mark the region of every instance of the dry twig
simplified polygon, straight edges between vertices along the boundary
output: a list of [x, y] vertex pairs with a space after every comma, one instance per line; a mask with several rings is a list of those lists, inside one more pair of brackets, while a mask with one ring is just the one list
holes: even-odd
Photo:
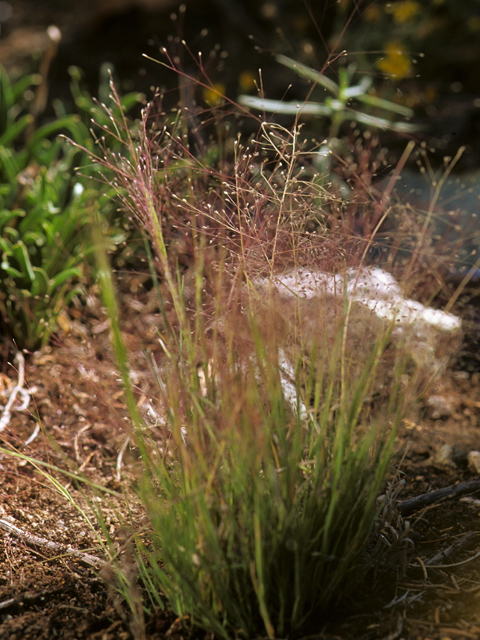
[[460, 496], [480, 490], [480, 480], [472, 480], [474, 481], [463, 482], [458, 484], [433, 491], [402, 501], [397, 505], [400, 512], [403, 517], [409, 516], [414, 512], [418, 510], [444, 500]]
[[0, 528], [12, 535], [20, 539], [30, 546], [36, 546], [60, 553], [73, 556], [96, 568], [103, 566], [107, 563], [103, 560], [90, 554], [82, 552], [67, 545], [59, 544], [27, 532], [12, 524], [6, 520], [0, 518]]

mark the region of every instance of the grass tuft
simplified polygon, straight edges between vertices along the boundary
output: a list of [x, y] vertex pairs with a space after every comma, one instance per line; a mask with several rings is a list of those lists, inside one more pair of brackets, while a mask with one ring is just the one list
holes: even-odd
[[[279, 311], [275, 298], [260, 291], [257, 278], [309, 257], [305, 247], [317, 244], [316, 265], [346, 263], [333, 233], [329, 231], [325, 212], [330, 204], [328, 192], [312, 180], [304, 180], [298, 131], [263, 123], [257, 141], [234, 145], [229, 175], [227, 161], [210, 163], [192, 153], [178, 113], [160, 128], [151, 106], [145, 110], [139, 139], [127, 138], [128, 154], [95, 159], [117, 173], [117, 189], [124, 203], [148, 233], [153, 253], [152, 263], [164, 322], [158, 336], [165, 354], [155, 368], [169, 446], [151, 441], [135, 415], [136, 439], [143, 457], [137, 492], [148, 513], [150, 532], [135, 537], [136, 557], [147, 611], [164, 605], [166, 599], [174, 612], [219, 637], [283, 637], [318, 629], [328, 612], [345, 601], [377, 558], [369, 557], [365, 550], [379, 512], [378, 500], [389, 468], [395, 431], [404, 407], [400, 370], [394, 375], [385, 401], [376, 405], [377, 380], [389, 342], [389, 328], [376, 332], [376, 338], [362, 348], [363, 361], [350, 345], [351, 305], [341, 294], [334, 313], [316, 316], [299, 302], [287, 316]], [[102, 278], [125, 385], [130, 386], [115, 308], [112, 279]], [[287, 392], [284, 362], [293, 374], [294, 402]], [[173, 251], [180, 237], [184, 253]], [[120, 584], [129, 583], [118, 566]], [[309, 409], [304, 419], [300, 410], [303, 404]], [[100, 272], [107, 274], [103, 258]], [[310, 322], [308, 335], [301, 329]]]

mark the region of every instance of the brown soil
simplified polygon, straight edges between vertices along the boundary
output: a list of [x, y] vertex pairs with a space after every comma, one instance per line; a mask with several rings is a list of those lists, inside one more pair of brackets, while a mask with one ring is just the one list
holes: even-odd
[[[2, 451], [0, 455], [0, 528], [0, 639], [117, 639], [199, 636], [169, 614], [161, 611], [142, 621], [134, 620], [126, 605], [109, 585], [109, 570], [89, 557], [105, 558], [96, 536], [104, 537], [95, 523], [93, 532], [77, 509], [31, 464]], [[403, 520], [397, 512], [386, 535], [390, 543], [403, 532], [405, 538], [392, 552], [381, 574], [372, 579], [371, 587], [358, 593], [345, 618], [329, 622], [319, 638], [366, 639], [395, 638], [432, 640], [480, 637], [480, 558], [475, 557], [480, 540], [480, 502], [470, 495], [428, 506]], [[14, 411], [10, 423], [0, 435], [2, 446], [67, 470], [80, 469], [91, 481], [114, 491], [130, 486], [134, 477], [135, 450], [127, 444], [128, 420], [120, 384], [108, 342], [108, 329], [98, 302], [91, 295], [88, 320], [71, 319], [68, 336], [26, 360], [26, 379], [33, 398], [27, 411]], [[432, 420], [427, 409], [424, 416], [405, 421], [399, 436], [399, 448], [406, 453], [397, 470], [401, 481], [395, 501], [479, 477], [467, 464], [468, 451], [480, 449], [480, 377], [451, 371], [440, 393], [450, 408], [450, 417]], [[147, 360], [155, 345], [150, 337], [156, 321], [148, 295], [126, 293], [122, 296], [125, 303], [124, 335], [132, 353], [131, 360], [140, 408], [144, 411], [155, 391]], [[120, 551], [125, 536], [114, 512], [124, 504], [121, 495], [97, 496], [87, 487], [84, 492], [66, 477], [53, 472], [70, 493], [75, 504], [88, 510], [87, 497], [100, 504], [110, 533]], [[429, 567], [429, 560], [471, 534], [447, 559], [440, 557]], [[443, 445], [451, 445], [454, 451], [445, 464], [434, 460]], [[16, 383], [17, 375], [14, 366], [8, 366], [2, 379], [5, 387]], [[142, 523], [142, 510], [132, 495], [128, 503], [138, 523]], [[23, 445], [40, 423], [39, 435], [27, 446]], [[60, 545], [49, 549], [38, 538]], [[74, 556], [66, 546], [88, 555]]]

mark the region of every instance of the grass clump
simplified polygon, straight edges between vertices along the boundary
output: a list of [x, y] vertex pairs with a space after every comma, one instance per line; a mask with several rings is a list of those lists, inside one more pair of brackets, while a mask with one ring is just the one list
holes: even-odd
[[[335, 241], [320, 217], [312, 237], [310, 211], [320, 192], [301, 180], [297, 135], [273, 126], [275, 144], [263, 155], [236, 144], [230, 174], [225, 172], [227, 165], [208, 166], [192, 154], [177, 114], [160, 128], [151, 108], [145, 110], [140, 139], [127, 138], [127, 154], [95, 159], [116, 171], [118, 190], [126, 206], [147, 230], [155, 256], [152, 261], [163, 319], [160, 341], [165, 355], [154, 364], [165, 439], [155, 442], [139, 424], [137, 410], [130, 393], [141, 463], [137, 489], [148, 516], [148, 532], [134, 536], [138, 569], [147, 612], [168, 602], [174, 612], [220, 637], [283, 637], [319, 629], [330, 609], [344, 601], [376, 560], [365, 552], [379, 510], [378, 498], [388, 472], [395, 432], [403, 407], [400, 376], [394, 377], [386, 402], [373, 412], [377, 375], [388, 341], [388, 329], [378, 332], [361, 367], [351, 365], [358, 355], [348, 341], [351, 305], [341, 297], [334, 330], [318, 321], [308, 345], [301, 336], [302, 304], [294, 308], [287, 331], [280, 330], [275, 304], [258, 289], [255, 278], [303, 258], [305, 243], [318, 242], [317, 260], [345, 259], [340, 250], [332, 259]], [[130, 387], [126, 357], [121, 345], [111, 279], [104, 277], [104, 290], [126, 387]], [[190, 264], [169, 249], [179, 234], [188, 248]], [[132, 592], [131, 576], [118, 566], [118, 578], [127, 599]], [[285, 339], [299, 341], [296, 355], [285, 368]], [[151, 138], [148, 126], [150, 117], [156, 125]], [[305, 419], [299, 410], [303, 402], [308, 408]], [[287, 393], [293, 384], [295, 399]], [[274, 137], [260, 139], [261, 146]]]
[[[208, 380], [205, 394], [197, 374], [195, 349], [188, 353], [185, 363], [166, 368], [163, 379], [175, 452], [173, 459], [161, 459], [150, 453], [140, 491], [152, 525], [151, 546], [139, 548], [147, 556], [141, 572], [151, 599], [163, 591], [177, 615], [188, 616], [205, 629], [225, 638], [233, 635], [281, 637], [314, 628], [330, 608], [346, 598], [359, 583], [370, 563], [365, 554], [366, 543], [379, 510], [377, 501], [388, 467], [394, 431], [385, 415], [366, 426], [363, 402], [370, 392], [383, 346], [379, 345], [361, 379], [347, 389], [339, 383], [340, 341], [331, 349], [332, 365], [330, 371], [310, 370], [317, 399], [306, 424], [286, 405], [278, 358], [279, 347], [263, 336], [254, 317], [249, 322], [254, 351], [247, 357], [230, 353], [226, 361], [210, 360], [211, 370], [203, 370]], [[391, 404], [390, 417], [395, 414], [395, 404]]]

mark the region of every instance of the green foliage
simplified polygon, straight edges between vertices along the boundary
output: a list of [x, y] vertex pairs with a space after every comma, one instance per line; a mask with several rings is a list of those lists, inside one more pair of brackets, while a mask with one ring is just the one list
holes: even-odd
[[[2, 207], [0, 211], [0, 248], [2, 255], [0, 266], [1, 281], [0, 290], [0, 310], [8, 325], [8, 331], [19, 347], [33, 350], [45, 343], [56, 326], [56, 319], [59, 313], [80, 290], [73, 282], [80, 282], [82, 275], [86, 241], [84, 231], [88, 216], [86, 198], [76, 193], [62, 210], [56, 204], [55, 182], [46, 182], [46, 189], [38, 199], [38, 204], [11, 211]], [[30, 192], [33, 197], [38, 197], [38, 184], [31, 187]], [[37, 182], [45, 182], [45, 174]]]
[[[105, 66], [101, 69], [100, 95], [102, 106], [80, 87], [81, 73], [76, 67], [71, 68], [72, 92], [79, 115], [67, 114], [61, 102], [54, 104], [58, 118], [37, 128], [24, 96], [31, 94], [41, 80], [38, 75], [30, 74], [12, 83], [4, 70], [0, 69], [0, 310], [9, 335], [14, 339], [18, 347], [33, 350], [44, 344], [55, 329], [58, 314], [78, 292], [84, 271], [90, 242], [88, 224], [93, 213], [112, 223], [107, 232], [111, 249], [127, 238], [120, 218], [112, 216], [114, 209], [109, 196], [110, 188], [106, 169], [91, 164], [90, 159], [94, 144], [90, 130], [95, 115], [96, 140], [102, 141], [103, 129], [129, 110], [140, 98], [139, 94], [117, 95], [118, 105], [110, 96], [111, 67]], [[120, 130], [116, 128], [117, 137], [109, 136], [110, 149], [123, 143]], [[103, 183], [106, 193], [101, 196], [99, 183]]]
[[282, 55], [278, 55], [276, 59], [280, 63], [295, 71], [298, 75], [312, 82], [332, 94], [321, 103], [310, 101], [304, 103], [279, 101], [243, 95], [239, 97], [239, 102], [244, 105], [256, 109], [299, 116], [311, 115], [328, 117], [331, 121], [329, 136], [330, 140], [337, 137], [342, 123], [346, 120], [355, 121], [368, 126], [405, 133], [410, 133], [418, 129], [414, 125], [403, 122], [394, 122], [381, 117], [352, 108], [351, 105], [354, 100], [372, 109], [390, 112], [407, 118], [413, 116], [413, 111], [406, 107], [378, 97], [370, 92], [372, 85], [372, 80], [370, 76], [363, 76], [360, 83], [352, 86], [351, 81], [355, 71], [354, 67], [339, 67], [339, 82], [337, 83], [322, 73]]
[[117, 92], [113, 83], [115, 72], [113, 65], [106, 62], [101, 65], [100, 72], [100, 80], [98, 90], [98, 100], [92, 97], [86, 89], [82, 87], [82, 70], [75, 66], [68, 68], [71, 80], [70, 88], [74, 99], [76, 108], [86, 126], [91, 128], [93, 136], [97, 139], [101, 137], [108, 131], [108, 137], [102, 139], [112, 151], [124, 146], [128, 131], [132, 135], [135, 123], [129, 122], [128, 130], [125, 126], [126, 122], [125, 114], [144, 100], [144, 96], [135, 91], [122, 96]]
[[57, 315], [78, 291], [74, 283], [80, 284], [87, 245], [86, 227], [93, 196], [87, 180], [76, 176], [76, 168], [87, 160], [84, 152], [73, 147], [61, 134], [67, 134], [78, 144], [91, 145], [91, 138], [88, 130], [77, 115], [64, 115], [36, 129], [23, 97], [27, 89], [33, 88], [39, 79], [33, 74], [12, 83], [4, 70], [0, 69], [0, 309], [8, 335], [15, 340], [18, 347], [33, 350], [44, 344], [55, 329]]
[[77, 116], [64, 116], [33, 131], [29, 130], [34, 121], [22, 103], [23, 93], [36, 82], [36, 76], [28, 76], [12, 84], [4, 70], [0, 69], [1, 100], [0, 111], [0, 309], [9, 334], [16, 342], [19, 348], [35, 349], [45, 342], [55, 327], [55, 319], [61, 309], [76, 292], [71, 283], [81, 278], [84, 253], [81, 237], [86, 221], [86, 195], [82, 186], [75, 183], [74, 170], [79, 160], [79, 153], [60, 137], [50, 138], [64, 132], [83, 142], [89, 135]]

